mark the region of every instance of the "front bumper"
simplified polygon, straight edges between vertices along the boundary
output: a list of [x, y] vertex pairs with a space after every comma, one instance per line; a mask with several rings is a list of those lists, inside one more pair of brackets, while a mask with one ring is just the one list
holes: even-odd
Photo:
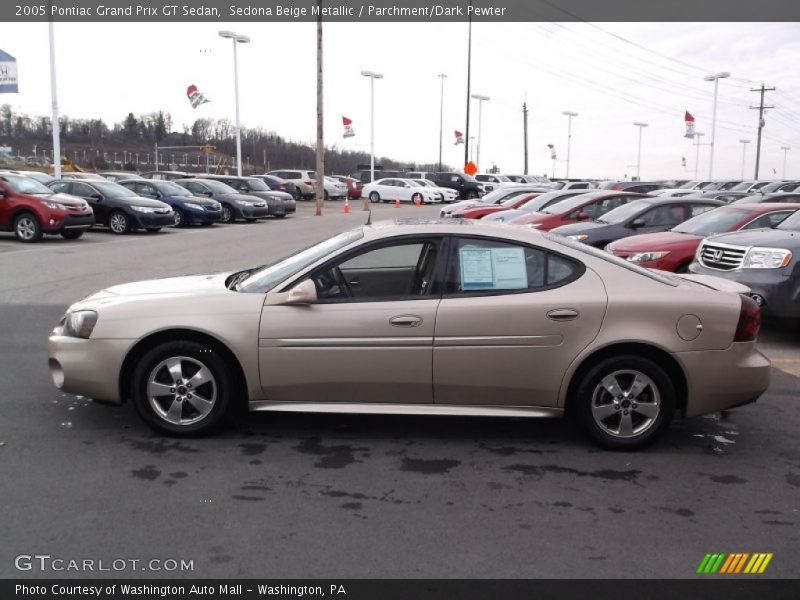
[[255, 219], [267, 217], [270, 214], [268, 206], [258, 207], [237, 205], [235, 209], [238, 213], [238, 216], [245, 219]]
[[174, 224], [174, 213], [171, 211], [167, 213], [135, 213], [132, 215], [135, 226], [143, 229], [166, 227]]
[[296, 213], [296, 203], [294, 199], [269, 199], [267, 202], [268, 214], [274, 216], [280, 216]]
[[708, 275], [730, 280], [748, 286], [751, 290], [751, 295], [760, 296], [763, 300], [761, 307], [764, 314], [778, 317], [795, 318], [800, 317], [800, 269], [795, 265], [793, 274], [784, 272], [786, 269], [746, 269], [727, 271], [708, 268], [694, 261], [689, 267], [690, 273]]
[[69, 214], [62, 219], [57, 221], [52, 225], [44, 222], [43, 231], [47, 233], [60, 233], [64, 231], [78, 231], [87, 230], [93, 226], [95, 222], [93, 212], [88, 214], [78, 215]]
[[681, 352], [672, 354], [680, 363], [686, 376], [688, 392], [686, 411], [686, 416], [697, 416], [732, 408], [755, 401], [769, 386], [771, 375], [771, 363], [756, 347], [756, 342], [733, 342], [730, 347], [724, 350]]
[[188, 224], [199, 224], [220, 222], [222, 218], [222, 210], [212, 211], [205, 210], [201, 211], [195, 210], [186, 210], [185, 213]]
[[47, 346], [48, 363], [51, 377], [57, 388], [66, 393], [85, 396], [101, 401], [113, 403], [121, 403], [119, 384], [119, 376], [124, 358], [136, 340], [122, 339], [84, 339], [59, 335], [58, 331], [54, 331], [48, 339]]

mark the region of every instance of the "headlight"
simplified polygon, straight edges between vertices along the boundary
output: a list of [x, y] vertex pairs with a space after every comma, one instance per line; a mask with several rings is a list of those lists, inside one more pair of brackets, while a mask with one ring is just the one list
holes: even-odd
[[206, 209], [201, 205], [193, 203], [185, 203], [185, 206], [192, 209], [202, 211]]
[[66, 210], [69, 208], [65, 205], [60, 203], [44, 200], [40, 201], [47, 207], [51, 209], [58, 210]]
[[647, 262], [658, 260], [668, 255], [670, 251], [652, 251], [650, 252], [645, 252], [635, 253], [627, 257], [627, 261], [634, 263], [638, 263]]
[[581, 234], [577, 235], [574, 235], [566, 236], [570, 239], [580, 242], [584, 242], [589, 236], [586, 234]]
[[135, 211], [143, 213], [152, 213], [156, 212], [157, 209], [152, 207], [138, 206], [131, 206], [131, 208]]
[[71, 337], [75, 337], [87, 339], [89, 338], [96, 324], [98, 317], [97, 312], [90, 310], [80, 310], [82, 311], [69, 312], [65, 315], [64, 326], [64, 335]]
[[749, 250], [742, 263], [742, 268], [780, 268], [785, 266], [792, 260], [792, 252], [787, 249], [782, 249], [762, 248], [754, 247]]
[[[530, 226], [529, 227], [533, 229], [538, 229], [541, 227], [541, 223], [532, 223], [528, 225]], [[570, 236], [571, 238], [576, 239], [581, 236]], [[583, 236], [583, 239], [587, 238], [585, 237], [587, 236]]]

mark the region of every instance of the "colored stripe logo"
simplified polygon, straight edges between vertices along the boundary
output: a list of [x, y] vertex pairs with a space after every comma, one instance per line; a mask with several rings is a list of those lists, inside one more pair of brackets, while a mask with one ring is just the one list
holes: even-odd
[[763, 574], [773, 557], [773, 553], [707, 553], [702, 560], [696, 570], [696, 574], [738, 574], [742, 573], [747, 574]]

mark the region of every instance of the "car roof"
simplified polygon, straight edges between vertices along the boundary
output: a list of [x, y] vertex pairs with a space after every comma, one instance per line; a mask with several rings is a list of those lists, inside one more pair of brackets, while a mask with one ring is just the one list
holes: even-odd
[[777, 203], [773, 202], [753, 203], [735, 203], [726, 205], [725, 207], [750, 209], [754, 212], [765, 213], [777, 210], [795, 210], [800, 209], [800, 201], [795, 203]]

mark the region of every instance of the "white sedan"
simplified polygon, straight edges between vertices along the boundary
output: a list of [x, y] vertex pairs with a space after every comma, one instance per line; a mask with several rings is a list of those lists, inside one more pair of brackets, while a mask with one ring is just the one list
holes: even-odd
[[459, 198], [459, 193], [455, 190], [451, 188], [440, 187], [432, 181], [427, 179], [411, 179], [410, 181], [420, 186], [423, 186], [433, 190], [441, 195], [442, 197], [441, 201], [445, 203], [449, 203], [457, 201]]
[[402, 202], [411, 202], [428, 204], [440, 201], [440, 196], [435, 188], [421, 187], [415, 184], [414, 180], [398, 178], [384, 178], [365, 185], [362, 191], [362, 195], [368, 197], [371, 202], [376, 203], [381, 201], [386, 202], [390, 202], [398, 200]]

